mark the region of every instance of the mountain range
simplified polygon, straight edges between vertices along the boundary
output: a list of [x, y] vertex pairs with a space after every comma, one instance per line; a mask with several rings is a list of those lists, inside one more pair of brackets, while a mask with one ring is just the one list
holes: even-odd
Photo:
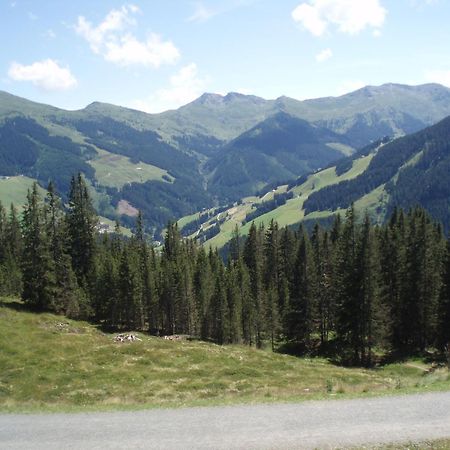
[[[272, 100], [234, 93], [225, 95], [205, 94], [193, 102], [178, 109], [158, 114], [149, 114], [117, 106], [96, 102], [79, 111], [68, 111], [32, 102], [0, 91], [0, 176], [24, 175], [37, 180], [44, 188], [51, 178], [63, 195], [67, 192], [71, 176], [78, 171], [83, 172], [91, 185], [96, 207], [102, 215], [113, 218], [119, 215], [124, 223], [131, 223], [138, 208], [143, 211], [149, 228], [156, 236], [169, 220], [221, 205], [231, 204], [242, 198], [294, 180], [303, 175], [328, 167], [339, 161], [356, 161], [358, 150], [385, 136], [397, 137], [416, 132], [441, 120], [450, 114], [450, 89], [436, 84], [413, 86], [388, 84], [376, 87], [369, 86], [343, 96], [300, 101], [285, 97]], [[311, 214], [320, 202], [318, 195], [310, 197], [304, 206]], [[391, 198], [403, 197], [399, 194], [390, 193]]]

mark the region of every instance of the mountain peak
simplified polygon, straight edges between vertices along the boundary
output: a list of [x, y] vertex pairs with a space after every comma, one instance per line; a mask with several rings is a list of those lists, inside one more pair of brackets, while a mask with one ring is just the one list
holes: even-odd
[[214, 104], [218, 104], [222, 103], [224, 97], [220, 94], [214, 93], [205, 93], [200, 96], [200, 97], [193, 101], [193, 103], [203, 105]]
[[219, 94], [215, 93], [205, 93], [191, 103], [203, 105], [220, 105], [243, 101], [256, 104], [264, 103], [267, 101], [262, 98], [257, 96], [244, 94], [237, 92], [232, 91], [224, 95]]

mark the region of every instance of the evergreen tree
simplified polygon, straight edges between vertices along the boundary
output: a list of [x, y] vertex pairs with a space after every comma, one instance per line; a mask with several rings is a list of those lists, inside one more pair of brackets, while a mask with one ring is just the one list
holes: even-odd
[[155, 276], [156, 272], [155, 261], [155, 257], [153, 247], [149, 247], [145, 236], [142, 212], [139, 211], [137, 219], [135, 236], [139, 261], [139, 268], [142, 286], [142, 304], [146, 311], [146, 315], [150, 332], [156, 332], [158, 325], [158, 301], [156, 289], [156, 283]]
[[345, 359], [351, 358], [356, 363], [360, 363], [361, 335], [360, 329], [361, 307], [360, 288], [361, 278], [357, 260], [358, 252], [359, 231], [356, 222], [354, 207], [353, 205], [346, 211], [346, 219], [342, 229], [342, 232], [337, 242], [334, 275], [336, 302], [336, 334], [340, 347], [341, 353]]
[[331, 248], [327, 232], [322, 232], [319, 225], [315, 224], [311, 238], [312, 256], [312, 261], [314, 273], [314, 296], [316, 304], [317, 319], [321, 345], [324, 345], [328, 340], [329, 335], [332, 329], [332, 318], [333, 314], [332, 309], [332, 273]]
[[[280, 301], [280, 294], [287, 296], [283, 291], [282, 281], [283, 277], [281, 273], [282, 265], [282, 259], [280, 241], [280, 237], [277, 223], [272, 219], [266, 233], [264, 247], [264, 282], [266, 294], [266, 299], [265, 323], [269, 333], [272, 349], [274, 350], [275, 346], [275, 342], [279, 340], [281, 332]], [[283, 298], [282, 305], [286, 302], [286, 298]]]
[[37, 184], [34, 183], [31, 191], [28, 191], [27, 200], [23, 214], [22, 227], [22, 231], [24, 239], [24, 247], [22, 257], [23, 289], [22, 297], [25, 302], [38, 310], [53, 309], [55, 297], [55, 286], [56, 286], [54, 262], [50, 250], [50, 243], [46, 230], [45, 213], [43, 205], [38, 192]]
[[362, 229], [360, 239], [359, 251], [357, 264], [358, 264], [360, 284], [359, 297], [359, 310], [358, 319], [360, 324], [359, 331], [359, 339], [360, 344], [359, 355], [359, 360], [363, 365], [371, 366], [373, 361], [373, 349], [375, 345], [384, 342], [386, 331], [384, 325], [386, 321], [386, 315], [383, 309], [380, 297], [380, 272], [378, 251], [375, 239], [375, 235], [370, 223], [369, 215], [366, 215]]
[[302, 227], [298, 231], [299, 243], [295, 268], [293, 290], [291, 295], [288, 332], [287, 337], [300, 348], [305, 349], [312, 349], [312, 335], [316, 328], [315, 324], [316, 318], [316, 303], [315, 295], [317, 291], [317, 283], [312, 256], [311, 243], [309, 237]]
[[195, 306], [197, 317], [197, 325], [196, 334], [200, 334], [201, 338], [205, 339], [209, 337], [212, 329], [211, 322], [211, 318], [209, 317], [210, 305], [214, 287], [209, 261], [204, 249], [200, 248], [197, 255], [194, 277], [194, 284]]
[[213, 294], [211, 298], [210, 309], [210, 318], [211, 322], [210, 327], [210, 335], [213, 340], [220, 344], [230, 342], [230, 314], [228, 306], [225, 269], [223, 264], [217, 251], [213, 252], [210, 250], [209, 258], [213, 276]]
[[22, 274], [20, 266], [20, 261], [23, 249], [23, 241], [21, 233], [20, 223], [18, 219], [17, 211], [12, 203], [10, 207], [10, 211], [8, 219], [0, 201], [0, 292], [4, 295], [20, 295], [22, 291]]
[[446, 249], [444, 260], [443, 282], [440, 296], [439, 315], [438, 337], [437, 342], [440, 349], [445, 349], [450, 353], [450, 239], [447, 240]]
[[126, 329], [144, 329], [144, 315], [142, 301], [142, 286], [136, 257], [131, 246], [124, 246], [120, 260], [118, 286], [119, 297], [118, 314], [118, 323], [121, 328]]
[[83, 294], [78, 286], [76, 278], [72, 268], [70, 256], [68, 252], [68, 235], [60, 200], [55, 190], [53, 183], [50, 183], [48, 187], [46, 210], [47, 224], [47, 232], [49, 243], [49, 250], [53, 260], [55, 283], [55, 298], [53, 304], [53, 308], [56, 312], [64, 314], [72, 318], [84, 317], [85, 318], [89, 316], [89, 310], [86, 304]]
[[70, 252], [72, 260], [72, 264], [78, 280], [78, 284], [89, 291], [89, 282], [94, 269], [95, 247], [95, 231], [98, 220], [89, 194], [87, 185], [82, 175], [79, 173], [77, 177], [72, 177], [69, 196], [69, 210], [67, 216], [68, 231], [70, 246]]
[[261, 230], [257, 230], [256, 226], [253, 222], [250, 228], [248, 236], [244, 247], [243, 258], [248, 270], [250, 278], [251, 294], [251, 304], [243, 303], [243, 308], [244, 320], [248, 325], [247, 329], [248, 333], [246, 337], [251, 346], [254, 342], [259, 349], [262, 345], [263, 337], [265, 329], [264, 313], [265, 307], [265, 302], [263, 284], [263, 251]]

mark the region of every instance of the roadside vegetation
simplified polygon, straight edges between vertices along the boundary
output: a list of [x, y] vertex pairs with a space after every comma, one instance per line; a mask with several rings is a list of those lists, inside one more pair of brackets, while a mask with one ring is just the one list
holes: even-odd
[[70, 320], [58, 315], [29, 312], [19, 299], [2, 297], [0, 305], [0, 411], [65, 411], [190, 406], [258, 402], [289, 401], [387, 394], [450, 389], [450, 381], [448, 371], [423, 359], [411, 359], [370, 370], [359, 368], [346, 368], [335, 365], [324, 358], [299, 358], [241, 345], [220, 346], [212, 343], [182, 340], [172, 341], [142, 333], [135, 333], [141, 341], [119, 343], [114, 341], [115, 333], [106, 333], [87, 322]]

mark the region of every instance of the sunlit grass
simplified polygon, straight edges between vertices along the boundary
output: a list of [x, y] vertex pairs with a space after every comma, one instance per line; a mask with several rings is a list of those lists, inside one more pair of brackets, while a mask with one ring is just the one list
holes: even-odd
[[95, 175], [99, 184], [103, 186], [122, 188], [125, 184], [134, 182], [141, 183], [151, 180], [164, 181], [163, 176], [173, 181], [173, 177], [170, 176], [167, 171], [152, 165], [141, 162], [137, 163], [132, 163], [130, 159], [122, 155], [113, 154], [103, 150], [97, 149], [98, 157], [87, 162], [95, 169]]
[[448, 373], [443, 368], [428, 374], [424, 362], [396, 364], [375, 370], [339, 367], [322, 358], [299, 358], [241, 346], [223, 346], [197, 341], [170, 341], [138, 333], [142, 341], [121, 344], [113, 342], [114, 335], [103, 333], [88, 323], [71, 321], [51, 314], [36, 314], [22, 310], [22, 305], [16, 300], [4, 300], [0, 313], [0, 407], [2, 411], [97, 409], [181, 406], [303, 400], [418, 391], [450, 388]]
[[[31, 189], [33, 184], [37, 180], [24, 176], [14, 176], [9, 178], [0, 179], [0, 200], [5, 208], [9, 209], [10, 204], [13, 203], [20, 211], [26, 203], [28, 189]], [[39, 192], [43, 198], [46, 194], [45, 190], [39, 187]]]

